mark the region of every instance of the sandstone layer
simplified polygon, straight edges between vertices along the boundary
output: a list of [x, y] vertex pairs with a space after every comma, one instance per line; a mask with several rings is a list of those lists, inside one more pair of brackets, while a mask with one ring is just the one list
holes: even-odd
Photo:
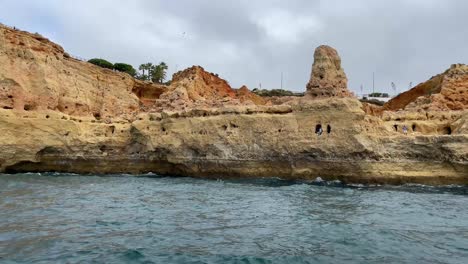
[[[384, 111], [376, 115], [367, 114], [359, 101], [353, 98], [290, 98], [279, 105], [273, 105], [262, 98], [252, 95], [247, 88], [232, 89], [227, 82], [199, 67], [193, 67], [174, 75], [171, 85], [166, 86], [136, 81], [128, 75], [108, 70], [71, 58], [60, 47], [42, 37], [0, 26], [0, 172], [37, 172], [50, 171], [84, 173], [129, 173], [138, 174], [150, 172], [166, 175], [218, 178], [239, 177], [274, 177], [310, 180], [317, 178], [355, 183], [381, 183], [468, 184], [468, 112], [464, 110], [441, 111], [428, 109], [414, 112], [402, 111]], [[318, 86], [324, 90], [343, 86], [344, 79], [332, 85]], [[332, 133], [314, 134], [319, 126], [325, 131], [328, 124]], [[403, 135], [401, 128], [405, 125], [410, 128], [409, 135]]]

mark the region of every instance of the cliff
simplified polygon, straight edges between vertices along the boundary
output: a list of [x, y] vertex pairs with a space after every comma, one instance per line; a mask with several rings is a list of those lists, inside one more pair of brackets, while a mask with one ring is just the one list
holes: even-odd
[[221, 78], [216, 74], [208, 72], [200, 66], [194, 66], [174, 74], [170, 86], [166, 87], [165, 92], [147, 108], [144, 110], [152, 112], [159, 112], [163, 110], [182, 110], [190, 108], [201, 108], [220, 107], [224, 105], [242, 105], [246, 104], [263, 105], [268, 102], [262, 98], [251, 92], [244, 86], [237, 90], [232, 88], [227, 81]]
[[[338, 94], [324, 98], [291, 98], [277, 106], [253, 94], [245, 87], [233, 90], [226, 81], [200, 67], [193, 67], [174, 75], [171, 85], [165, 86], [137, 81], [125, 74], [103, 69], [69, 57], [61, 47], [41, 37], [4, 27], [0, 27], [0, 135], [0, 171], [10, 173], [51, 171], [85, 173], [139, 173], [154, 172], [158, 174], [216, 178], [229, 177], [275, 177], [312, 180], [318, 177], [346, 182], [402, 184], [407, 182], [430, 184], [468, 184], [468, 116], [466, 110], [405, 112], [387, 111], [377, 116], [366, 114], [361, 103], [353, 98], [343, 98]], [[404, 124], [410, 128], [410, 134], [404, 135], [401, 129]], [[320, 135], [314, 133], [320, 127], [326, 132]], [[331, 134], [325, 131], [328, 124], [331, 128]]]
[[135, 115], [139, 108], [140, 100], [132, 91], [139, 90], [145, 85], [148, 89], [152, 85], [133, 79], [129, 75], [98, 67], [89, 63], [73, 59], [58, 45], [37, 34], [32, 34], [0, 26], [0, 108], [28, 111], [55, 111], [74, 116], [95, 116], [101, 118], [130, 118]]
[[399, 95], [388, 102], [383, 107], [383, 111], [412, 110], [446, 111], [447, 110], [464, 110], [468, 109], [468, 65], [460, 64], [453, 64], [448, 70], [441, 74], [434, 76], [429, 80], [418, 85], [410, 90]]

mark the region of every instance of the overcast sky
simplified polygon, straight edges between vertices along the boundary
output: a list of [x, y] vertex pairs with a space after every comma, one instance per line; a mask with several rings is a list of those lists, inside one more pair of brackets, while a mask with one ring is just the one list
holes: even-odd
[[372, 90], [372, 73], [375, 72], [376, 91], [392, 92], [390, 83], [394, 81], [400, 91], [408, 89], [409, 83], [417, 84], [445, 70], [453, 63], [468, 63], [468, 1], [462, 0], [268, 0], [87, 0], [74, 1], [54, 0], [0, 0], [0, 22], [32, 32], [38, 32], [63, 46], [70, 54], [87, 59], [101, 57], [113, 62], [126, 62], [136, 66], [147, 61], [156, 62], [165, 61], [169, 66], [170, 73], [194, 65], [201, 65], [208, 71], [218, 73], [236, 89], [244, 84], [251, 88], [258, 87], [260, 82], [263, 88], [280, 88], [282, 71], [284, 78], [284, 88], [304, 92], [310, 73], [314, 49], [321, 44], [331, 45], [338, 50], [349, 80], [349, 89], [361, 94], [361, 83], [366, 93]]

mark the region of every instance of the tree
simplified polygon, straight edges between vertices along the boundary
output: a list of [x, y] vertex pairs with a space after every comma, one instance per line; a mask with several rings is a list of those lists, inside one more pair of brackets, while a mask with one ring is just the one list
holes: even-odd
[[94, 58], [89, 60], [88, 61], [88, 62], [101, 67], [103, 68], [112, 69], [114, 68], [114, 65], [108, 61], [103, 59], [98, 58]]
[[[151, 76], [152, 68], [154, 67], [152, 63], [144, 63], [146, 64], [142, 64], [139, 66], [139, 70], [142, 71], [142, 74], [139, 74], [137, 77], [138, 79], [146, 81], [152, 79], [150, 78]], [[146, 74], [145, 75], [145, 70], [148, 73]]]
[[166, 77], [166, 72], [168, 68], [167, 64], [163, 62], [162, 62], [157, 65], [153, 65], [152, 63], [146, 63], [139, 65], [139, 70], [143, 73], [136, 75], [138, 79], [147, 81], [149, 80], [155, 83], [163, 83]]
[[115, 63], [114, 65], [114, 69], [118, 71], [127, 73], [133, 77], [135, 77], [137, 73], [133, 66], [128, 64], [122, 63]]
[[168, 68], [167, 64], [164, 62], [162, 62], [152, 67], [150, 77], [151, 75], [151, 80], [156, 83], [163, 83], [166, 77], [166, 72]]

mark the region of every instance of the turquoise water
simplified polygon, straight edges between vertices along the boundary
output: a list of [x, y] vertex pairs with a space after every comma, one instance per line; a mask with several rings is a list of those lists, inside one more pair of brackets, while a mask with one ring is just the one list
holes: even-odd
[[126, 176], [114, 177], [83, 176], [59, 174], [20, 174], [16, 175], [0, 175], [0, 263], [468, 263], [468, 189], [464, 187], [433, 188], [420, 186], [376, 187], [342, 186], [338, 184], [320, 184], [325, 186], [276, 180], [216, 181], [182, 178], [137, 177]]

